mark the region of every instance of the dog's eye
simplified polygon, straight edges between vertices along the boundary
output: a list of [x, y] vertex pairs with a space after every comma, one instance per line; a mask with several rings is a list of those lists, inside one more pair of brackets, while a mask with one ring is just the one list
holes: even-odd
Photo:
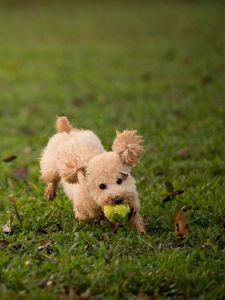
[[122, 184], [122, 180], [123, 182], [122, 178], [118, 178], [117, 180], [117, 184], [120, 184], [118, 185]]
[[99, 187], [102, 191], [103, 190], [107, 188], [106, 184], [102, 183], [99, 185]]

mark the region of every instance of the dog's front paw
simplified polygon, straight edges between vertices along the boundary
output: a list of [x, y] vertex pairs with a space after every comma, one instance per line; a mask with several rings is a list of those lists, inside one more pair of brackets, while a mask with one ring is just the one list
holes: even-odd
[[140, 235], [144, 235], [146, 232], [144, 228], [145, 227], [139, 227], [137, 230]]
[[135, 228], [140, 235], [144, 235], [145, 233], [144, 223], [142, 218], [140, 214], [136, 212], [132, 212], [132, 214], [129, 219], [130, 222], [132, 227]]
[[51, 200], [55, 198], [56, 196], [56, 189], [55, 184], [51, 183], [49, 183], [46, 188], [45, 191], [44, 196], [45, 194], [45, 198], [48, 200]]

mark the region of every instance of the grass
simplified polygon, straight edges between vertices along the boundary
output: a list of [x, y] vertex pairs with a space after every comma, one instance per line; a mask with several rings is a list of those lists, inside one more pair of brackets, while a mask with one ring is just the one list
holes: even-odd
[[[215, 299], [225, 299], [225, 234], [224, 177], [225, 173], [224, 150], [225, 146], [224, 33], [224, 3], [214, 1], [185, 1], [157, 2], [149, 1], [99, 2], [33, 2], [2, 1], [0, 9], [0, 146], [1, 150], [0, 175], [0, 224], [4, 225], [8, 219], [12, 219], [12, 231], [9, 235], [0, 230], [0, 283], [1, 299]], [[44, 186], [39, 177], [38, 157], [49, 136], [54, 133], [55, 116], [64, 114], [70, 117], [75, 126], [94, 129], [109, 150], [115, 135], [115, 129], [135, 128], [144, 136], [146, 153], [142, 161], [134, 171], [142, 205], [141, 210], [146, 222], [147, 234], [141, 237], [127, 228], [121, 228], [115, 233], [108, 224], [80, 223], [75, 220], [70, 203], [61, 190], [54, 202], [46, 202], [43, 196]], [[189, 236], [182, 241], [174, 234], [173, 213], [177, 206], [185, 209], [189, 224]], [[167, 193], [165, 186], [166, 181], [172, 183], [175, 190], [183, 189], [184, 193], [164, 203], [163, 199]], [[8, 163], [1, 160], [11, 155], [18, 155], [17, 159]]]

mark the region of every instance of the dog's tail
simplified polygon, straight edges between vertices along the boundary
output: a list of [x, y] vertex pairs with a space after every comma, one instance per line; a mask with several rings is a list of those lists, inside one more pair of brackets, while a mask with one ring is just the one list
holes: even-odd
[[67, 117], [63, 116], [59, 117], [57, 117], [56, 124], [56, 129], [57, 133], [67, 132], [68, 134], [72, 129], [72, 127]]

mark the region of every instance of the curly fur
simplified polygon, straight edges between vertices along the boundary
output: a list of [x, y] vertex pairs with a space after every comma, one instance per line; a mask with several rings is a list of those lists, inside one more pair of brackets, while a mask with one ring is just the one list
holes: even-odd
[[[57, 183], [60, 181], [67, 196], [72, 201], [76, 218], [81, 219], [98, 219], [104, 217], [103, 212], [103, 207], [107, 204], [116, 204], [117, 199], [130, 206], [132, 213], [129, 220], [132, 227], [136, 228], [139, 233], [144, 233], [143, 221], [140, 212], [140, 204], [134, 178], [130, 173], [131, 167], [135, 165], [139, 160], [143, 151], [143, 147], [141, 146], [142, 138], [133, 130], [126, 130], [121, 133], [118, 132], [112, 147], [113, 151], [106, 152], [97, 136], [92, 131], [76, 129], [72, 128], [69, 121], [66, 117], [58, 117], [56, 123], [57, 133], [51, 137], [40, 158], [40, 166], [42, 178], [47, 185], [45, 191], [45, 195], [47, 199], [53, 199], [56, 195]], [[99, 188], [104, 183], [105, 189]]]
[[82, 160], [81, 156], [76, 155], [76, 144], [72, 143], [66, 143], [69, 144], [65, 147], [64, 147], [59, 151], [58, 168], [60, 176], [62, 179], [69, 183], [77, 183], [78, 181], [78, 170], [85, 170], [86, 168], [86, 162]]
[[139, 135], [138, 135], [136, 130], [125, 130], [121, 133], [117, 131], [116, 134], [116, 138], [112, 146], [112, 150], [117, 152], [119, 155], [122, 161], [126, 164], [132, 166], [136, 165], [140, 159], [142, 154], [143, 154], [144, 150], [143, 146], [141, 144], [143, 140], [143, 138]]

